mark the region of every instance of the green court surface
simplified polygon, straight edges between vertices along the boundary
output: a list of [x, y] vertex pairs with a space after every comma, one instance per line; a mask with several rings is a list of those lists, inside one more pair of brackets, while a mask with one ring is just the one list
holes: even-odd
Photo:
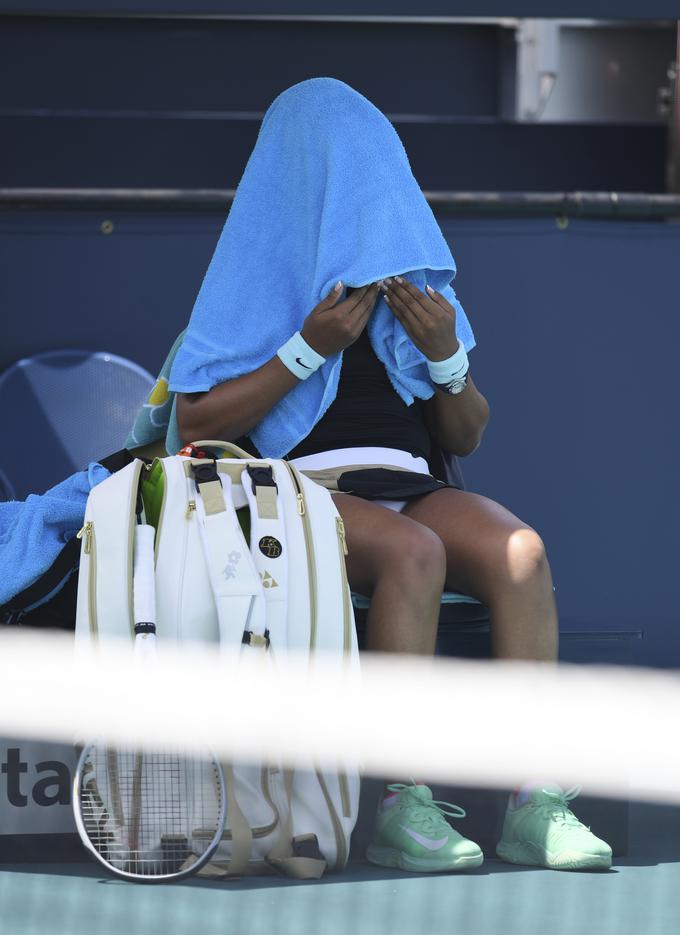
[[615, 858], [612, 870], [601, 872], [563, 872], [511, 866], [488, 856], [481, 868], [460, 874], [423, 875], [383, 869], [356, 858], [342, 874], [330, 875], [320, 881], [292, 881], [274, 877], [244, 878], [222, 883], [195, 878], [173, 885], [145, 885], [129, 883], [110, 877], [94, 862], [0, 865], [0, 935], [208, 935], [409, 935], [620, 935], [677, 935], [680, 931], [680, 808], [635, 803], [631, 803], [629, 827], [630, 845], [627, 857]]
[[356, 862], [343, 874], [313, 883], [264, 878], [217, 883], [197, 880], [175, 885], [135, 885], [104, 877], [94, 864], [4, 866], [0, 872], [0, 932], [4, 935], [129, 935], [173, 935], [180, 932], [189, 935], [257, 935], [319, 933], [326, 935], [434, 935], [454, 932], [463, 935], [609, 935], [676, 935], [680, 929], [680, 860], [635, 857], [619, 861], [610, 872], [572, 873], [514, 867], [489, 859], [477, 872], [431, 876], [403, 874]]

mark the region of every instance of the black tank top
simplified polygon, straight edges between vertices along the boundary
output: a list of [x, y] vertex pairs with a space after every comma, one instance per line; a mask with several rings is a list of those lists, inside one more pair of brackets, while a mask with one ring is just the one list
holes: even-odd
[[431, 441], [417, 400], [410, 406], [406, 405], [391, 384], [386, 369], [373, 350], [365, 328], [358, 340], [344, 350], [337, 395], [326, 412], [305, 438], [286, 455], [290, 459], [337, 448], [356, 447], [367, 445], [400, 449], [428, 460], [431, 452]]

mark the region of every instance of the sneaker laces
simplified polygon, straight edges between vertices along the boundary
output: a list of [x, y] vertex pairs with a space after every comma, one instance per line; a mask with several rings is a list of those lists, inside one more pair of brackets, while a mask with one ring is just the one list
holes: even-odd
[[578, 796], [581, 791], [581, 786], [576, 785], [565, 791], [558, 792], [553, 790], [545, 789], [540, 790], [552, 801], [540, 803], [537, 807], [547, 810], [550, 818], [565, 825], [584, 827], [590, 828], [584, 825], [579, 820], [569, 808], [569, 803]]
[[427, 794], [421, 791], [430, 788], [414, 783], [410, 784], [398, 783], [388, 784], [387, 789], [392, 792], [399, 792], [406, 791], [410, 809], [409, 818], [414, 824], [418, 824], [425, 831], [436, 832], [444, 823], [448, 831], [452, 826], [447, 822], [445, 816], [456, 818], [466, 818], [466, 811], [461, 807], [452, 803], [427, 797]]

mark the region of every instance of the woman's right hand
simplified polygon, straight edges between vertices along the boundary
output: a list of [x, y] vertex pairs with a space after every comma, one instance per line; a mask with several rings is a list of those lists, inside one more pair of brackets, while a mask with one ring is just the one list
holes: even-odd
[[332, 289], [329, 293], [312, 311], [307, 317], [301, 330], [302, 337], [320, 356], [327, 357], [344, 349], [356, 341], [365, 327], [372, 312], [379, 292], [379, 283], [374, 283], [354, 289], [343, 301], [338, 302], [342, 289]]

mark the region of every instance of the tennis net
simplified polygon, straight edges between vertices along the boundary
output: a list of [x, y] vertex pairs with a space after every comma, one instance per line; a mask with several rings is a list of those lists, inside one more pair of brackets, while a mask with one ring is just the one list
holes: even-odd
[[[1, 932], [78, 932], [96, 921], [98, 931], [182, 932], [191, 925], [203, 931], [427, 933], [439, 931], [579, 933], [595, 922], [598, 932], [671, 932], [680, 917], [680, 786], [680, 680], [676, 673], [615, 667], [427, 659], [398, 655], [364, 654], [360, 671], [292, 658], [264, 664], [262, 653], [225, 653], [200, 644], [160, 647], [152, 663], [140, 665], [126, 643], [74, 650], [72, 638], [61, 634], [6, 632], [0, 648], [0, 726], [3, 784], [0, 882]], [[96, 740], [105, 750], [131, 750], [129, 800], [147, 809], [164, 787], [134, 788], [139, 758], [158, 750], [204, 763], [207, 750], [221, 763], [279, 764], [284, 776], [317, 768], [328, 773], [357, 770], [363, 775], [361, 805], [346, 868], [317, 879], [290, 880], [274, 863], [262, 876], [225, 875], [210, 861], [200, 875], [154, 888], [125, 883], [88, 858], [73, 819], [72, 789], [79, 749]], [[467, 818], [453, 816], [454, 828], [483, 845], [484, 863], [466, 872], [409, 872], [365, 861], [384, 780], [433, 789], [436, 799], [467, 809]], [[568, 824], [570, 809], [614, 848], [613, 868], [601, 873], [567, 873], [498, 861], [493, 847], [500, 835], [509, 791], [535, 780], [547, 789], [582, 790], [573, 803], [567, 795], [554, 809]], [[178, 862], [171, 847], [168, 867], [178, 866], [197, 845], [182, 842]], [[179, 798], [194, 801], [209, 780], [202, 778]]]

